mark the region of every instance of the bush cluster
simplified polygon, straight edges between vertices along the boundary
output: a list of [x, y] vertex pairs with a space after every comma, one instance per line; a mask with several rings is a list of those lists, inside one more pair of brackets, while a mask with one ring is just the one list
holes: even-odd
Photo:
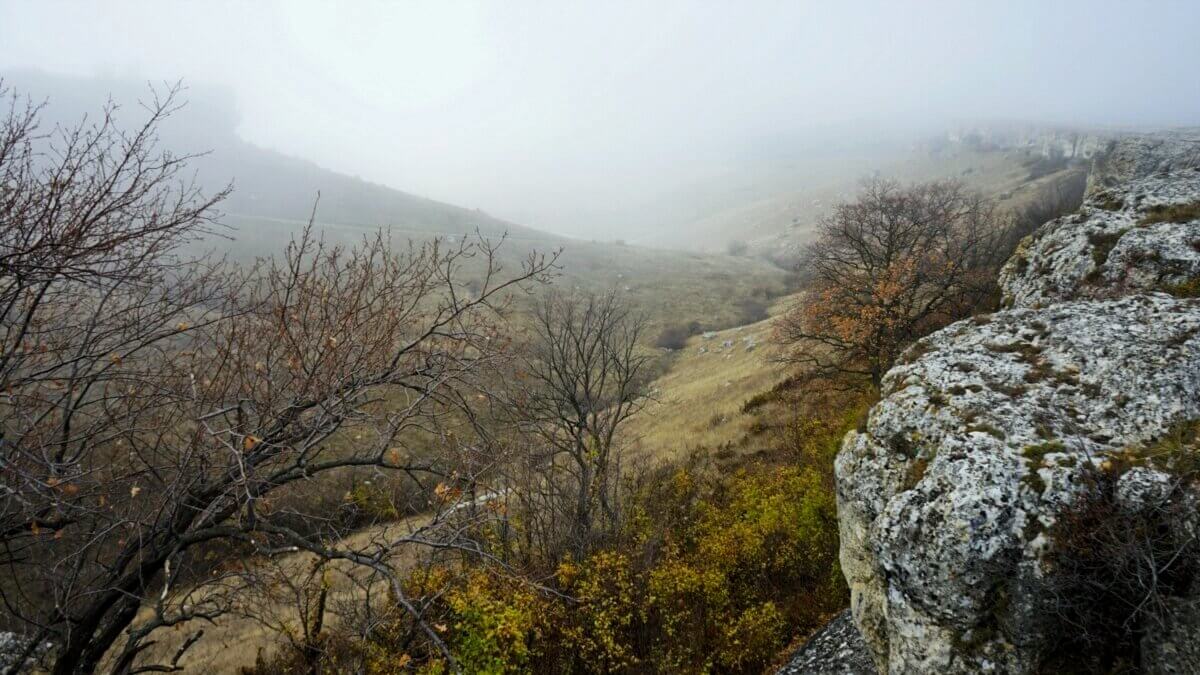
[[[735, 470], [717, 466], [701, 452], [630, 480], [626, 487], [630, 506], [615, 533], [586, 555], [538, 563], [521, 571], [482, 564], [478, 557], [444, 558], [410, 576], [406, 590], [409, 600], [427, 608], [423, 614], [465, 673], [598, 673], [761, 672], [794, 637], [810, 632], [847, 604], [847, 593], [837, 560], [838, 536], [832, 465], [842, 435], [853, 426], [866, 400], [856, 398], [851, 406], [825, 408], [828, 414], [818, 417], [801, 416], [761, 437], [769, 446]], [[330, 636], [318, 672], [357, 670], [370, 673], [449, 672], [445, 658], [403, 612], [366, 637]], [[259, 664], [258, 675], [281, 671], [270, 663]], [[756, 411], [775, 416], [779, 411], [775, 402]]]

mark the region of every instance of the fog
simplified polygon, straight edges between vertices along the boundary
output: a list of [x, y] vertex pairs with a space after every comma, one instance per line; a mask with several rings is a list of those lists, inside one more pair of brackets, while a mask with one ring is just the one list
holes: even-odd
[[237, 102], [237, 133], [254, 144], [312, 160], [329, 168], [565, 235], [633, 238], [686, 220], [689, 203], [722, 181], [749, 183], [778, 163], [806, 161], [875, 144], [898, 144], [965, 120], [1022, 120], [1084, 126], [1146, 127], [1200, 124], [1200, 3], [1099, 1], [752, 2], [748, 3], [602, 2], [188, 3], [160, 2], [0, 3], [0, 71], [33, 68], [55, 73], [221, 87]]

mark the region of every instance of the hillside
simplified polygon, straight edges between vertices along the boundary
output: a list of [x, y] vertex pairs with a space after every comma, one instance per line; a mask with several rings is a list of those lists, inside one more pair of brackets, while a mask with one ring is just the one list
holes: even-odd
[[1084, 169], [1085, 159], [1046, 161], [1039, 148], [1020, 146], [978, 146], [955, 142], [910, 144], [903, 147], [884, 147], [826, 158], [798, 158], [794, 161], [760, 166], [748, 176], [728, 177], [735, 187], [738, 180], [757, 180], [739, 190], [726, 186], [727, 199], [686, 223], [675, 235], [668, 231], [648, 238], [647, 242], [699, 251], [725, 251], [735, 242], [746, 244], [748, 252], [788, 265], [793, 264], [800, 249], [809, 241], [820, 218], [838, 203], [851, 198], [865, 177], [876, 175], [907, 182], [954, 179], [995, 198], [1006, 208], [1019, 209], [1046, 185], [1074, 180]]
[[[254, 226], [258, 220], [307, 222], [319, 191], [320, 195], [320, 222], [373, 227], [385, 225], [406, 233], [464, 234], [477, 230], [491, 237], [506, 232], [513, 236], [554, 242], [561, 238], [499, 219], [482, 212], [432, 200], [320, 167], [315, 163], [251, 144], [237, 135], [238, 114], [230, 93], [219, 88], [187, 84], [180, 97], [185, 105], [170, 116], [160, 128], [160, 146], [175, 153], [201, 154], [191, 164], [199, 185], [210, 193], [232, 183], [234, 191], [221, 207], [231, 225]], [[98, 120], [100, 103], [110, 99], [119, 106], [115, 119], [125, 129], [143, 121], [140, 103], [150, 95], [149, 85], [131, 80], [78, 78], [25, 70], [5, 73], [4, 84], [37, 102], [45, 102], [44, 119], [48, 124], [73, 125], [81, 119]], [[160, 93], [166, 85], [154, 86]]]

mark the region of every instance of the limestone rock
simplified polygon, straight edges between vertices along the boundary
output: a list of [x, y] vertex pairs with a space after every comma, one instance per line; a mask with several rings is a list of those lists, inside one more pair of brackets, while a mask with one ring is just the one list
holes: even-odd
[[1129, 135], [1112, 140], [1104, 151], [1098, 154], [1089, 173], [1087, 193], [1091, 194], [1155, 174], [1200, 166], [1200, 129], [1166, 131], [1152, 134]]
[[[1038, 592], [1045, 577], [1046, 528], [1080, 493], [1080, 478], [1086, 464], [1101, 462], [1107, 453], [1155, 439], [1180, 421], [1200, 419], [1200, 302], [1153, 292], [1111, 300], [1066, 302], [1039, 309], [1019, 308], [956, 323], [918, 342], [884, 378], [881, 402], [874, 407], [862, 431], [849, 433], [836, 462], [842, 566], [851, 589], [853, 615], [881, 673], [1031, 673], [1051, 641], [1046, 624], [1045, 595]], [[1131, 506], [1160, 494], [1163, 477], [1149, 469], [1127, 478], [1120, 494]], [[1167, 185], [1143, 183], [1147, 201], [1166, 195]], [[1047, 291], [1019, 293], [1022, 300], [1055, 297]]]
[[1193, 295], [1200, 293], [1200, 168], [1147, 176], [1119, 187], [1096, 192], [1088, 197], [1078, 213], [1053, 220], [1025, 239], [999, 274], [1006, 306], [1040, 307], [1067, 300], [1106, 298], [1153, 290], [1164, 290]]
[[777, 673], [777, 675], [877, 675], [869, 652], [853, 622], [850, 612], [846, 611], [834, 618], [807, 641]]

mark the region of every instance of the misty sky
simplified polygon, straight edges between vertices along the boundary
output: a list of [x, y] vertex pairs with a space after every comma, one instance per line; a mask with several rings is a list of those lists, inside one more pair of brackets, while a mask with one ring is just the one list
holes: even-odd
[[818, 138], [832, 130], [927, 127], [962, 119], [1014, 119], [1101, 125], [1200, 125], [1200, 1], [1131, 1], [689, 2], [311, 2], [61, 2], [0, 0], [0, 68], [34, 68], [69, 74], [219, 84], [232, 89], [241, 113], [240, 133], [249, 141], [404, 190], [484, 210], [531, 225], [576, 235], [625, 205], [640, 203], [776, 138]]

